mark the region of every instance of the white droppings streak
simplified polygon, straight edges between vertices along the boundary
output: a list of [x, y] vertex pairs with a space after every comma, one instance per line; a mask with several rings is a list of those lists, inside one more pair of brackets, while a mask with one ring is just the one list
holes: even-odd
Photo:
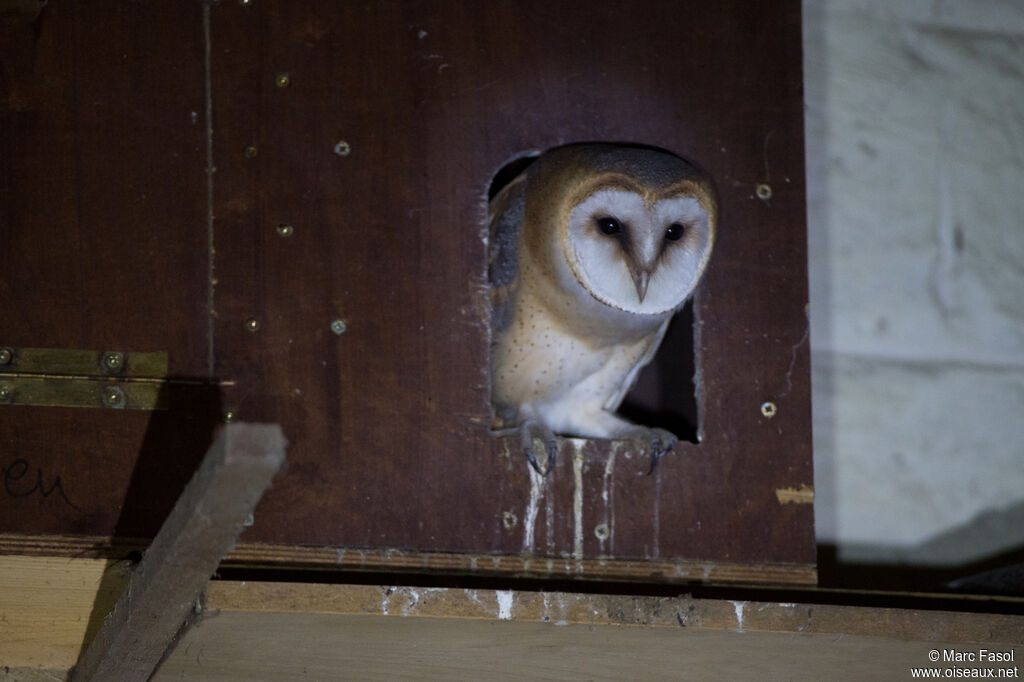
[[405, 603], [402, 608], [402, 616], [408, 616], [411, 609], [416, 607], [419, 602], [419, 593], [415, 590], [411, 588], [407, 588], [407, 593], [411, 600]]
[[609, 553], [614, 553], [614, 528], [615, 524], [614, 509], [614, 469], [616, 454], [619, 446], [614, 443], [609, 452], [604, 471], [603, 480], [602, 499], [605, 506], [604, 522], [608, 530], [607, 538], [600, 539], [601, 554], [605, 554], [605, 543], [607, 539], [609, 547]]
[[466, 589], [468, 590], [464, 590], [464, 594], [474, 603], [482, 608], [480, 609], [486, 613], [491, 613], [493, 616], [493, 611], [480, 600], [478, 594], [476, 590], [470, 590]]
[[660, 535], [660, 503], [662, 478], [659, 471], [655, 471], [655, 490], [652, 528], [653, 526], [653, 557], [660, 557], [659, 539]]
[[546, 524], [546, 550], [549, 555], [555, 553], [555, 540], [554, 521], [555, 517], [554, 502], [554, 496], [546, 496], [546, 514], [545, 518]]
[[514, 593], [510, 590], [498, 590], [496, 593], [498, 608], [498, 620], [510, 620], [512, 611]]
[[735, 610], [737, 622], [737, 628], [740, 633], [744, 631], [743, 625], [744, 609], [747, 603], [746, 601], [732, 601]]
[[534, 548], [534, 533], [536, 520], [539, 509], [539, 504], [543, 491], [544, 477], [531, 466], [526, 464], [527, 470], [530, 477], [530, 498], [527, 507], [523, 524], [524, 532], [522, 551], [527, 552], [533, 552]]
[[558, 605], [558, 611], [559, 619], [553, 623], [557, 626], [564, 626], [568, 625], [568, 617], [567, 619], [568, 606], [565, 593], [558, 593], [557, 597]]
[[573, 552], [573, 557], [578, 560], [583, 559], [583, 466], [584, 462], [583, 449], [583, 441], [574, 439], [572, 442], [574, 451], [573, 456], [574, 487], [573, 496], [574, 529]]

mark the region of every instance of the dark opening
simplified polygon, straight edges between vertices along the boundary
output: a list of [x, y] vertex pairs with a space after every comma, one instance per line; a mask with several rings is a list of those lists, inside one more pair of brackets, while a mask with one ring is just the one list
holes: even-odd
[[660, 347], [649, 365], [642, 369], [635, 386], [626, 396], [617, 413], [638, 424], [666, 429], [682, 440], [696, 443], [698, 430], [698, 407], [694, 380], [696, 368], [693, 330], [694, 326], [693, 302], [691, 298], [673, 318]]
[[504, 165], [494, 176], [488, 188], [488, 201], [493, 200], [498, 193], [535, 161], [538, 155], [534, 154], [517, 158]]

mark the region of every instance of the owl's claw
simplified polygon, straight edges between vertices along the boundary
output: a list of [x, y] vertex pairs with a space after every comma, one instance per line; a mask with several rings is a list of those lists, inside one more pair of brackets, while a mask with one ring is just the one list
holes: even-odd
[[[531, 420], [524, 423], [521, 427], [521, 445], [529, 463], [538, 473], [545, 476], [553, 469], [555, 459], [558, 449], [558, 442], [556, 437], [550, 429], [540, 422]], [[539, 451], [546, 460], [546, 468], [542, 469], [537, 456]]]
[[648, 453], [651, 457], [651, 463], [648, 475], [654, 472], [660, 459], [675, 447], [678, 439], [675, 435], [663, 429], [648, 427], [637, 427], [626, 435], [626, 439], [633, 441], [638, 449]]

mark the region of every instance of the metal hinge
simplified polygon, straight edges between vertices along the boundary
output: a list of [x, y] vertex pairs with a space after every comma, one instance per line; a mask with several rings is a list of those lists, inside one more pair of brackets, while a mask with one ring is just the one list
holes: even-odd
[[167, 408], [165, 387], [168, 370], [168, 352], [136, 352], [0, 347], [0, 405], [22, 405], [151, 410]]

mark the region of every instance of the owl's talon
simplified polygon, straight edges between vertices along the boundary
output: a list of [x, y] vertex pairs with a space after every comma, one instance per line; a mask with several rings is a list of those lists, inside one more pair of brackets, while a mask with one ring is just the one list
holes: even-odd
[[[523, 451], [529, 463], [538, 473], [545, 476], [553, 469], [555, 459], [558, 449], [558, 443], [557, 438], [549, 428], [540, 422], [530, 421], [523, 424], [521, 428], [521, 442]], [[541, 468], [537, 455], [538, 450], [546, 455], [546, 468]]]
[[675, 435], [663, 429], [647, 427], [638, 427], [625, 437], [634, 442], [637, 448], [649, 454], [651, 458], [651, 464], [647, 475], [653, 474], [660, 459], [674, 448], [679, 439]]

